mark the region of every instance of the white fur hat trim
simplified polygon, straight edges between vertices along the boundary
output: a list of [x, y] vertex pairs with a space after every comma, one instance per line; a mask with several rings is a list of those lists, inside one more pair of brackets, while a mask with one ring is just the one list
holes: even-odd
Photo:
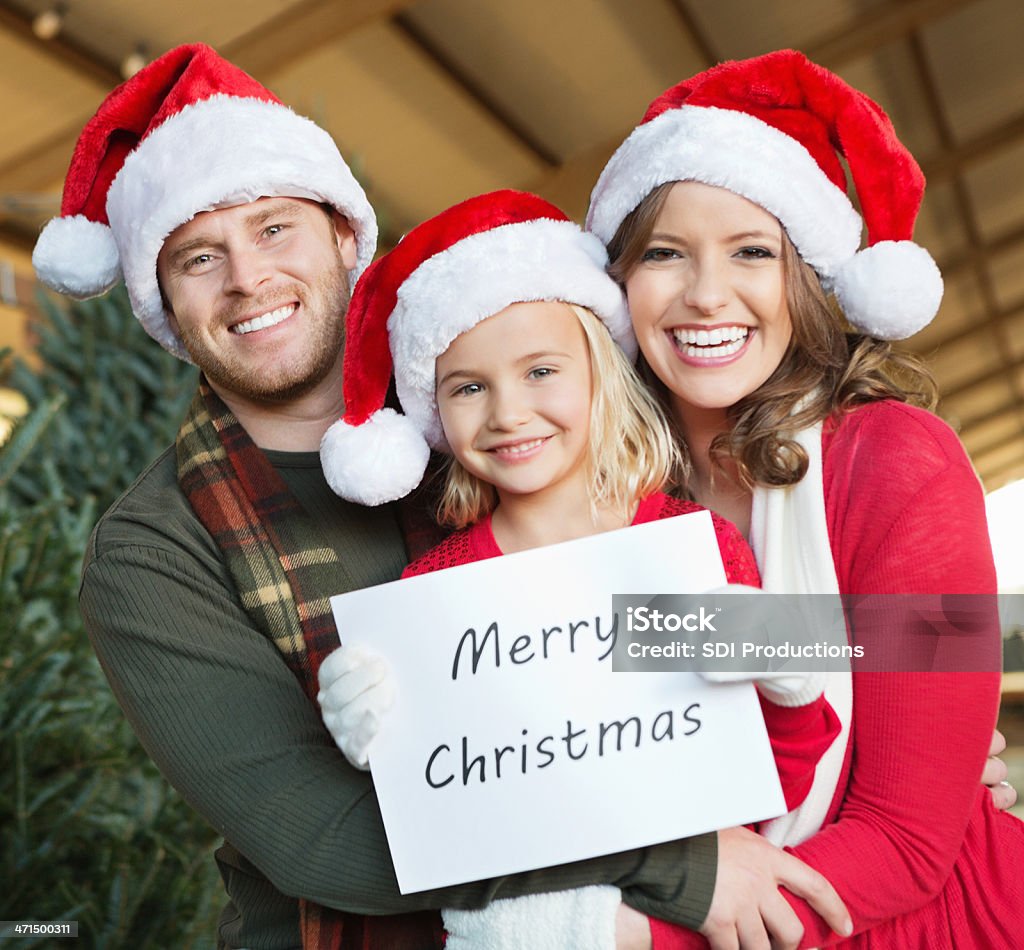
[[609, 160], [592, 193], [586, 226], [606, 244], [610, 242], [624, 218], [657, 186], [671, 181], [696, 181], [725, 188], [756, 203], [779, 219], [801, 256], [824, 278], [830, 278], [842, 263], [855, 254], [861, 240], [861, 220], [845, 193], [832, 183], [802, 143], [747, 113], [714, 107], [683, 106], [665, 112], [635, 129]]
[[429, 458], [429, 449], [422, 436], [408, 418], [388, 407], [376, 412], [361, 425], [353, 426], [339, 420], [330, 427], [321, 441], [320, 456], [326, 480], [336, 494], [360, 505], [375, 506], [402, 498], [421, 483]]
[[607, 254], [597, 237], [580, 232], [574, 222], [539, 219], [506, 225], [470, 235], [423, 262], [401, 285], [388, 325], [397, 391], [403, 409], [434, 449], [446, 448], [435, 399], [435, 361], [459, 335], [513, 303], [533, 301], [568, 301], [592, 310], [604, 323], [631, 360], [636, 356], [636, 344], [621, 288], [605, 273]]
[[126, 159], [108, 192], [107, 212], [119, 251], [124, 277], [135, 314], [150, 334], [179, 358], [188, 357], [168, 323], [157, 280], [156, 261], [167, 235], [202, 211], [213, 209], [230, 197], [312, 196], [333, 206], [347, 218], [356, 235], [358, 261], [349, 278], [352, 284], [373, 258], [377, 237], [376, 218], [365, 195], [327, 131], [279, 103], [219, 94], [182, 109], [151, 132]]
[[82, 215], [55, 218], [48, 222], [39, 236], [32, 255], [33, 266], [40, 280], [52, 289], [79, 299], [83, 299], [101, 294], [113, 287], [121, 277], [120, 259], [111, 229]]

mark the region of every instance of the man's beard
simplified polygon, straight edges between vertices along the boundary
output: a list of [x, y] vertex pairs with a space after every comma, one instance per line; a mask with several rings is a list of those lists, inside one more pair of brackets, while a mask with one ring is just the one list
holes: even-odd
[[[316, 388], [331, 372], [338, 371], [340, 354], [344, 344], [346, 314], [350, 296], [347, 272], [339, 254], [335, 267], [324, 274], [318, 282], [303, 295], [294, 294], [292, 287], [274, 296], [299, 296], [305, 315], [309, 335], [302, 362], [271, 373], [264, 367], [246, 365], [240, 360], [228, 358], [210, 349], [199, 332], [182, 329], [181, 338], [193, 361], [215, 388], [257, 402], [286, 402], [300, 397]], [[245, 306], [248, 311], [273, 309], [275, 303], [271, 301], [265, 306], [257, 301], [255, 309], [251, 301]], [[321, 312], [313, 313], [310, 308], [318, 305]]]

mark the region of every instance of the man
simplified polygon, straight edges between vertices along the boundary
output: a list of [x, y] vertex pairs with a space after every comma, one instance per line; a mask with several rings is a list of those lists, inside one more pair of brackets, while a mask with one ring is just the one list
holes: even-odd
[[[226, 839], [216, 854], [230, 900], [220, 920], [219, 946], [275, 949], [300, 946], [300, 924], [306, 946], [438, 946], [439, 906], [473, 908], [497, 898], [602, 883], [618, 885], [629, 905], [667, 919], [698, 926], [709, 912], [718, 845], [714, 835], [517, 876], [406, 896], [399, 895], [370, 778], [348, 766], [329, 739], [312, 698], [319, 659], [338, 643], [327, 596], [396, 578], [408, 557], [395, 508], [357, 508], [330, 493], [316, 451], [324, 431], [342, 412], [342, 328], [349, 287], [372, 257], [377, 233], [373, 212], [330, 138], [205, 46], [173, 49], [112, 93], [83, 131], [66, 181], [62, 212], [42, 233], [33, 260], [46, 284], [80, 297], [103, 292], [123, 273], [135, 313], [150, 334], [175, 355], [196, 363], [204, 377], [174, 446], [158, 458], [99, 522], [87, 552], [80, 596], [87, 629], [117, 698], [147, 750], [173, 785]], [[724, 877], [734, 874], [729, 856], [742, 851], [766, 900], [782, 881], [841, 919], [842, 907], [823, 878], [749, 834], [722, 835]], [[738, 910], [718, 903], [711, 917], [717, 925]]]

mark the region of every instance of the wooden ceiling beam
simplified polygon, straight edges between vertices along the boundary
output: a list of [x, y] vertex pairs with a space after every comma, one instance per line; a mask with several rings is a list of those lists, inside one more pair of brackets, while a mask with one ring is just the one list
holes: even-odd
[[978, 135], [973, 138], [945, 149], [939, 154], [923, 161], [921, 165], [926, 177], [933, 182], [950, 178], [964, 171], [971, 165], [988, 158], [999, 151], [1015, 144], [1024, 137], [1024, 112], [1002, 124]]
[[983, 470], [979, 467], [979, 475], [986, 484], [986, 490], [990, 491], [1009, 483], [1019, 477], [1024, 477], [1024, 458], [1009, 461]]
[[[957, 427], [959, 432], [967, 432], [971, 429], [988, 423], [1001, 417], [1017, 411], [1018, 407], [1017, 401], [1012, 398], [1010, 400], [1002, 402], [994, 408], [972, 417], [964, 417], [954, 413], [949, 413], [957, 418], [959, 423]], [[943, 407], [943, 414], [948, 414], [948, 407]]]
[[[972, 459], [979, 458], [998, 449], [1005, 447], [1008, 443], [1020, 438], [1020, 431], [1016, 435], [1006, 436], [991, 440], [967, 451]], [[1005, 416], [1016, 415], [1011, 411], [1006, 411]], [[1021, 448], [1021, 455], [1024, 456], [1024, 444]], [[961, 431], [961, 439], [965, 433]]]
[[945, 347], [953, 347], [969, 337], [977, 335], [979, 331], [990, 330], [1024, 313], [1024, 304], [1021, 304], [1001, 309], [990, 316], [983, 317], [972, 324], [929, 345], [929, 351]]
[[[879, 45], [905, 36], [931, 22], [979, 0], [906, 0], [898, 5], [877, 9], [853, 19], [839, 30], [810, 43], [804, 48], [810, 58], [834, 69], [874, 50]], [[604, 156], [596, 167], [598, 171], [632, 129], [623, 128], [620, 133], [586, 152], [567, 159], [561, 166], [533, 182], [530, 187], [539, 193], [548, 196], [588, 194], [596, 178], [594, 156]], [[709, 66], [723, 57], [692, 12], [692, 0], [667, 0]], [[986, 135], [982, 140], [962, 146], [963, 156], [947, 160], [947, 151], [936, 157], [936, 163], [953, 165], [958, 161], [972, 161], [976, 154], [987, 154], [993, 146]], [[948, 150], [948, 154], [959, 156], [960, 150]], [[586, 185], [576, 184], [582, 176]], [[1014, 125], [1005, 133], [1009, 135], [1015, 130]], [[572, 200], [565, 200], [565, 204], [572, 205]]]
[[487, 90], [439, 43], [409, 15], [400, 13], [392, 18], [392, 24], [421, 55], [430, 61], [448, 77], [449, 81], [486, 113], [541, 164], [550, 169], [558, 168], [562, 162], [561, 156]]
[[[49, 40], [41, 40], [32, 30], [32, 16], [4, 1], [0, 3], [0, 29], [32, 49], [50, 59], [62, 70], [70, 70], [97, 87], [98, 96], [103, 95], [122, 80], [118, 64], [77, 42], [66, 31]], [[80, 129], [89, 116], [83, 116], [74, 125], [25, 150], [0, 166], [0, 191], [9, 193], [37, 191], [50, 188], [64, 177]]]
[[708, 34], [703, 28], [695, 16], [686, 0], [669, 0], [669, 4], [677, 16], [684, 30], [688, 35], [704, 61], [706, 67], [710, 67], [724, 58]]
[[[995, 353], [1000, 366], [999, 374], [1004, 378], [1010, 391], [1019, 422], [1024, 426], [1024, 387], [1012, 367], [1009, 352], [1010, 344], [990, 269], [982, 257], [976, 255], [973, 269], [982, 297], [991, 332], [996, 339]], [[940, 143], [948, 151], [955, 147], [955, 135], [943, 105], [934, 72], [919, 32], [912, 32], [907, 38], [907, 46], [913, 63], [922, 81], [927, 110], [938, 133]], [[970, 250], [976, 254], [983, 244], [972, 200], [963, 177], [956, 173], [952, 181], [955, 202], [967, 237]]]
[[36, 51], [48, 57], [63, 69], [71, 69], [85, 79], [97, 84], [102, 88], [110, 89], [121, 81], [119, 63], [108, 60], [97, 52], [77, 42], [63, 31], [49, 41], [38, 38], [32, 28], [33, 16], [17, 9], [4, 0], [0, 4], [0, 29], [13, 36]]
[[21, 228], [13, 224], [5, 222], [0, 222], [0, 244], [6, 245], [31, 254], [36, 241], [37, 235], [31, 235]]
[[809, 58], [836, 71], [843, 65], [875, 51], [881, 46], [909, 36], [934, 21], [976, 2], [978, 0], [904, 0], [904, 2], [876, 7], [832, 33], [802, 46]]
[[[391, 17], [410, 5], [415, 0], [349, 0], [342, 4], [332, 0], [306, 0], [291, 7], [220, 48], [225, 57], [268, 84], [273, 77], [316, 48], [339, 39], [374, 20]], [[79, 135], [89, 116], [83, 115], [58, 133], [16, 155], [0, 166], [0, 192], [10, 193], [39, 191], [52, 187], [63, 179]], [[100, 82], [102, 94], [121, 82], [117, 67], [93, 68], [93, 78]], [[60, 47], [58, 39], [44, 44], [32, 34], [30, 21], [22, 15], [8, 12], [9, 17], [19, 17], [33, 44], [51, 53]], [[10, 26], [0, 14], [0, 28], [7, 27], [20, 36], [25, 35], [22, 27]], [[82, 59], [71, 56], [70, 62], [82, 64]]]
[[[801, 46], [809, 58], [834, 70], [869, 53], [886, 44], [903, 38], [937, 20], [979, 0], [903, 0], [903, 2], [873, 8], [870, 12], [852, 19], [837, 30]], [[724, 58], [692, 12], [692, 0], [669, 0], [669, 4], [678, 15], [697, 48], [709, 66]]]
[[994, 474], [1024, 463], [1024, 444], [1015, 439], [1007, 439], [984, 451], [970, 453], [969, 457], [977, 470], [990, 478]]
[[[943, 400], [960, 398], [974, 389], [990, 382], [997, 373], [993, 372], [988, 372], [982, 375], [967, 380], [950, 389], [941, 389], [940, 395]], [[1000, 370], [999, 373], [1011, 373], [1024, 368], [1024, 355], [1011, 359], [1007, 358]]]
[[992, 452], [989, 458], [970, 458], [984, 485], [986, 491], [990, 491], [998, 479], [1005, 474], [1016, 471], [1024, 462], [1024, 452]]
[[570, 215], [582, 221], [587, 209], [592, 188], [604, 166], [628, 133], [624, 133], [577, 154], [568, 159], [559, 167], [542, 174], [523, 187], [545, 198], [564, 210]]
[[265, 83], [270, 79], [313, 51], [335, 42], [369, 23], [390, 19], [411, 5], [416, 0], [345, 0], [344, 4], [333, 0], [305, 0], [288, 6], [277, 15], [261, 23], [245, 34], [220, 47], [220, 51], [226, 58]]
[[84, 114], [73, 124], [24, 150], [0, 165], [0, 193], [17, 193], [40, 192], [60, 185], [67, 170], [79, 135], [89, 116]]
[[944, 277], [948, 279], [958, 275], [961, 271], [969, 269], [980, 263], [987, 265], [991, 262], [992, 257], [1014, 249], [1018, 245], [1024, 243], [1024, 223], [1016, 228], [992, 240], [981, 242], [964, 253], [956, 255], [939, 262], [940, 269]]

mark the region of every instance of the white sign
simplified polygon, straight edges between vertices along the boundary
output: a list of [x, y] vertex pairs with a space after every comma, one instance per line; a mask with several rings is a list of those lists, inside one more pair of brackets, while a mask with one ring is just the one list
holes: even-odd
[[398, 697], [372, 749], [371, 766], [400, 888], [407, 893], [607, 854], [775, 816], [786, 810], [754, 687], [749, 684], [709, 685], [693, 673], [613, 673], [611, 651], [621, 622], [612, 615], [611, 594], [697, 593], [726, 583], [709, 513], [701, 512], [428, 574], [335, 597], [331, 601], [343, 643], [364, 645], [388, 658], [395, 678]]

